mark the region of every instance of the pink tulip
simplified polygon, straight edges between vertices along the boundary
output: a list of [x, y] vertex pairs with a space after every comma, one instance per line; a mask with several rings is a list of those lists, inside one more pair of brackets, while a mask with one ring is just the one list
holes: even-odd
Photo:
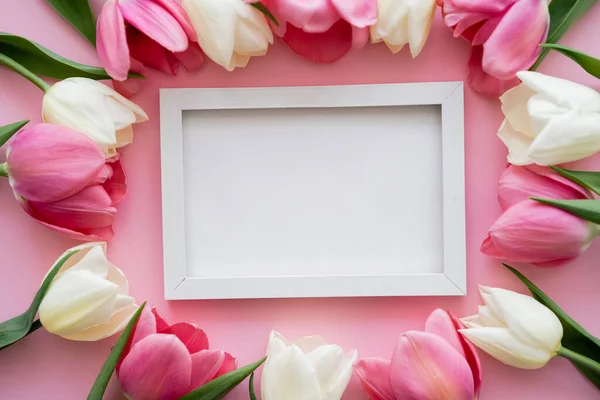
[[125, 80], [132, 64], [131, 58], [140, 62], [145, 66], [175, 75], [179, 64], [183, 65], [188, 70], [194, 70], [200, 68], [203, 62], [203, 54], [196, 42], [197, 36], [185, 12], [179, 3], [174, 0], [108, 0], [104, 5], [97, 24], [97, 48], [100, 61], [112, 78], [119, 81]]
[[464, 329], [464, 325], [451, 313], [438, 309], [431, 314], [426, 323], [426, 332], [410, 331], [401, 335], [391, 360], [375, 358], [360, 359], [356, 364], [355, 369], [369, 400], [472, 400], [478, 396], [481, 384], [481, 366], [475, 348], [458, 333], [457, 329]]
[[236, 369], [236, 360], [229, 354], [219, 350], [209, 350], [208, 338], [203, 331], [193, 324], [185, 323], [168, 324], [155, 309], [151, 311], [144, 309], [137, 324], [130, 343], [124, 352], [117, 368], [117, 375], [126, 396], [132, 400], [175, 400], [213, 379]]
[[462, 37], [470, 42], [472, 47], [469, 63], [469, 82], [473, 89], [486, 95], [496, 97], [520, 83], [516, 76], [516, 72], [529, 69], [536, 61], [542, 49], [538, 45], [546, 40], [549, 24], [548, 0], [438, 0], [438, 4], [442, 7], [445, 24], [454, 30], [454, 37]]
[[114, 234], [111, 226], [116, 212], [115, 205], [122, 200], [127, 190], [125, 173], [118, 159], [105, 160], [104, 154], [88, 136], [65, 127], [48, 124], [27, 125], [11, 139], [7, 146], [7, 161], [6, 166], [10, 183], [17, 199], [28, 214], [42, 224], [62, 234], [81, 240], [110, 240]]
[[[336, 61], [348, 52], [351, 47], [362, 48], [367, 43], [369, 36], [369, 27], [377, 22], [377, 0], [268, 0], [263, 2], [274, 15], [279, 23], [279, 27], [273, 26], [275, 33], [282, 37], [285, 43], [295, 52], [311, 61], [323, 63], [331, 63]], [[246, 0], [250, 3], [256, 2], [259, 0]]]
[[491, 227], [488, 234], [481, 247], [481, 251], [488, 256], [509, 261], [530, 263], [543, 267], [559, 266], [576, 258], [587, 248], [592, 240], [598, 233], [594, 225], [559, 209], [530, 200], [529, 197], [535, 197], [555, 199], [589, 199], [594, 198], [588, 191], [555, 173], [552, 169], [535, 165], [521, 166], [510, 165], [500, 178], [498, 196], [500, 205], [504, 212]]

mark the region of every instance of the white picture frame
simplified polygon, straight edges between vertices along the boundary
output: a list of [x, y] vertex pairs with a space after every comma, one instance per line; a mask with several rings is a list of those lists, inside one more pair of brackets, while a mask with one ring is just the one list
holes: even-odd
[[[458, 296], [466, 294], [465, 194], [464, 169], [464, 98], [462, 82], [437, 82], [429, 83], [303, 87], [160, 89], [160, 123], [162, 178], [162, 201], [165, 298], [169, 300], [197, 299], [272, 298], [325, 297], [434, 296]], [[299, 109], [307, 113], [318, 109], [347, 110], [370, 110], [374, 107], [409, 107], [409, 113], [419, 109], [413, 106], [439, 106], [441, 129], [440, 191], [441, 195], [440, 218], [441, 248], [430, 250], [439, 255], [442, 265], [434, 272], [416, 270], [409, 273], [379, 273], [319, 274], [299, 268], [284, 276], [269, 275], [219, 276], [215, 273], [204, 276], [189, 273], [188, 253], [197, 248], [186, 242], [186, 236], [199, 225], [186, 212], [186, 194], [200, 191], [186, 186], [186, 163], [196, 163], [197, 155], [186, 161], [185, 154], [202, 145], [184, 142], [184, 116], [202, 109], [196, 119], [226, 110], [268, 110], [274, 112]], [[247, 132], [260, 132], [261, 126], [248, 126]], [[188, 185], [205, 185], [190, 179]], [[210, 120], [214, 123], [220, 120], [212, 116]], [[254, 265], [250, 271], [261, 267]]]

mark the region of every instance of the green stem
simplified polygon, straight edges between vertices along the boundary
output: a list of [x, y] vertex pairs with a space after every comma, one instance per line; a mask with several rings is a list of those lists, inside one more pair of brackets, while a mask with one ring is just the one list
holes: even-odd
[[0, 164], [0, 176], [4, 177], [8, 177], [7, 164], [6, 162]]
[[38, 76], [33, 73], [22, 65], [17, 62], [9, 57], [5, 55], [0, 53], [0, 65], [4, 65], [5, 67], [9, 68], [18, 73], [45, 92], [49, 90], [51, 86]]
[[558, 351], [557, 354], [572, 361], [578, 365], [585, 367], [597, 374], [600, 375], [600, 363], [597, 362], [585, 356], [568, 349], [561, 346]]

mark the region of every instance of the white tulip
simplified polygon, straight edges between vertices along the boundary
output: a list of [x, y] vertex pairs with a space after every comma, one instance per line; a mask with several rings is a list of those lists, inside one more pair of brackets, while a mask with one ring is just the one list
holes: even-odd
[[58, 82], [51, 87], [44, 96], [42, 108], [42, 115], [45, 122], [68, 127], [91, 137], [104, 152], [107, 158], [113, 157], [116, 153], [116, 149], [131, 143], [133, 139], [133, 133], [132, 124], [148, 120], [146, 113], [138, 106], [109, 87], [99, 82], [85, 78], [69, 78]]
[[64, 253], [59, 259], [63, 258], [70, 251], [79, 250], [66, 261], [52, 282], [39, 308], [39, 315], [40, 321], [46, 330], [67, 339], [81, 341], [97, 341], [113, 335], [123, 330], [130, 319], [137, 309], [134, 298], [128, 296], [128, 281], [122, 272], [108, 261], [106, 257], [106, 242], [101, 243], [87, 243], [73, 248]]
[[274, 330], [270, 336], [267, 352], [268, 357], [262, 373], [261, 387], [263, 400], [339, 400], [348, 384], [352, 374], [352, 367], [357, 358], [356, 350], [346, 353], [339, 346], [329, 345], [319, 336], [304, 337], [288, 344], [285, 338]]
[[525, 165], [535, 163], [539, 165], [552, 165], [579, 160], [600, 151], [600, 94], [592, 89], [570, 81], [549, 76], [537, 72], [523, 71], [517, 74], [523, 83], [501, 95], [502, 109], [506, 118], [497, 134], [509, 150], [508, 161], [515, 165]]
[[198, 35], [198, 43], [207, 56], [216, 63], [231, 71], [238, 67], [245, 67], [251, 56], [261, 56], [266, 54], [269, 44], [273, 44], [273, 35], [263, 14], [255, 8], [241, 0], [183, 0], [183, 5]]
[[467, 328], [459, 331], [474, 344], [495, 358], [504, 363], [518, 368], [529, 369], [535, 369], [543, 367], [552, 357], [556, 356], [561, 344], [563, 329], [560, 321], [552, 311], [532, 297], [503, 289], [484, 287], [480, 287], [480, 293], [486, 306], [480, 306], [478, 315], [461, 319]]
[[377, 0], [378, 10], [378, 18], [377, 23], [370, 28], [372, 43], [378, 43], [383, 41], [391, 51], [395, 54], [401, 50], [407, 43], [409, 45], [412, 57], [418, 56], [424, 46], [430, 31], [435, 12], [437, 7], [436, 0]]

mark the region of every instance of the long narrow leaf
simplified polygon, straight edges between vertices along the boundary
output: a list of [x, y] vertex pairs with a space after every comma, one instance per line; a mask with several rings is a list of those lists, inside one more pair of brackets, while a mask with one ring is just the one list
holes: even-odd
[[14, 123], [0, 127], [0, 147], [4, 145], [13, 135], [29, 122], [29, 120], [24, 120]]
[[255, 375], [254, 372], [253, 372], [250, 377], [249, 382], [249, 392], [250, 400], [257, 400], [255, 392], [254, 383], [254, 379]]
[[582, 186], [600, 195], [600, 172], [592, 171], [583, 171], [569, 170], [557, 167], [552, 167], [553, 170], [562, 176], [581, 186]]
[[195, 390], [179, 398], [179, 400], [221, 400], [238, 385], [254, 372], [266, 359], [266, 356], [264, 358], [254, 363], [219, 377], [209, 382]]
[[29, 308], [22, 314], [0, 324], [0, 350], [5, 348], [25, 337], [29, 333], [33, 331], [32, 328], [34, 320], [40, 305], [48, 290], [53, 280], [63, 265], [76, 251], [72, 251], [67, 254], [53, 267], [44, 280], [40, 288], [36, 294]]
[[279, 26], [279, 23], [275, 17], [271, 12], [261, 1], [257, 2], [251, 3], [251, 5], [262, 13], [269, 19], [277, 26]]
[[[546, 43], [557, 43], [563, 35], [567, 32], [569, 28], [579, 20], [598, 0], [552, 0], [549, 5], [550, 21], [550, 25], [547, 38]], [[537, 69], [549, 52], [550, 48], [544, 48], [531, 70]]]
[[96, 42], [96, 29], [95, 20], [89, 5], [88, 0], [46, 0], [56, 11], [70, 23], [91, 43], [95, 46]]
[[546, 43], [548, 44], [542, 44], [542, 47], [557, 51], [568, 57], [574, 61], [579, 65], [587, 72], [596, 78], [600, 78], [600, 59], [595, 58], [587, 54], [583, 53], [571, 48], [555, 44]]
[[144, 302], [133, 315], [125, 328], [119, 338], [102, 367], [88, 395], [87, 400], [102, 400], [102, 399], [114, 370], [125, 348], [141, 314], [147, 302]]
[[[0, 52], [22, 65], [34, 74], [59, 79], [65, 79], [71, 77], [83, 77], [98, 80], [111, 78], [103, 68], [90, 66], [72, 61], [65, 58], [36, 43], [25, 38], [7, 33], [0, 32]], [[128, 77], [142, 77], [141, 75], [134, 73], [130, 73]]]
[[600, 200], [556, 200], [550, 199], [532, 198], [533, 200], [561, 209], [585, 220], [598, 224], [600, 224]]
[[[560, 319], [564, 332], [562, 343], [563, 346], [578, 353], [582, 354], [600, 363], [600, 339], [596, 338], [570, 317], [540, 289], [517, 270], [505, 264], [503, 265], [527, 286], [534, 298], [547, 307]], [[596, 373], [581, 365], [573, 363], [599, 390], [600, 388], [600, 377]]]

